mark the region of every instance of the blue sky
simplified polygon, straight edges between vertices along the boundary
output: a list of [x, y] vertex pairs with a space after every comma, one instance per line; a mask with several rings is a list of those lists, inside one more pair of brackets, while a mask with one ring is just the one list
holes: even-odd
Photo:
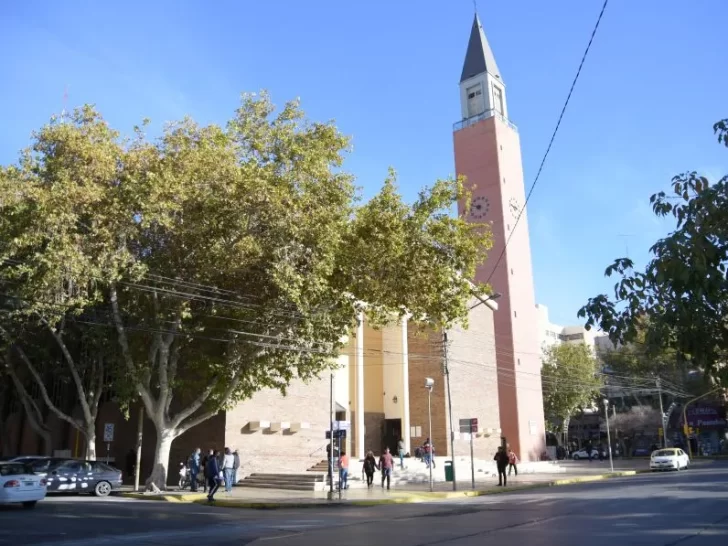
[[[397, 169], [403, 193], [411, 199], [421, 187], [453, 173], [452, 124], [459, 116], [458, 82], [472, 20], [472, 0], [371, 1], [185, 1], [123, 2], [8, 0], [0, 4], [0, 57], [3, 75], [0, 90], [0, 163], [15, 161], [17, 151], [28, 143], [30, 132], [62, 109], [64, 89], [68, 85], [69, 106], [94, 102], [115, 127], [127, 132], [145, 116], [157, 125], [188, 114], [203, 122], [224, 122], [235, 109], [240, 91], [269, 90], [278, 104], [299, 96], [310, 118], [335, 119], [341, 130], [353, 137], [354, 150], [346, 164], [368, 197], [378, 189], [390, 165]], [[725, 93], [727, 83], [724, 22], [728, 19], [726, 0], [682, 1], [678, 0], [611, 0], [600, 30], [542, 177], [528, 207], [537, 301], [549, 306], [553, 322], [576, 323], [576, 310], [591, 296], [611, 288], [614, 282], [603, 279], [603, 269], [629, 245], [630, 257], [644, 264], [650, 244], [670, 226], [652, 218], [648, 200], [651, 193], [667, 187], [672, 175], [693, 168], [714, 177], [728, 173], [728, 155], [712, 136], [712, 123], [727, 115]], [[531, 183], [602, 2], [598, 0], [516, 0], [497, 2], [480, 0], [479, 13], [507, 87], [510, 116], [520, 129], [526, 182]]]

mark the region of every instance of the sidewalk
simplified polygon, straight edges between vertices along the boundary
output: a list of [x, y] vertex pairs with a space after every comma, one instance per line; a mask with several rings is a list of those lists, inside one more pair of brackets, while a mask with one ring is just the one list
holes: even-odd
[[[473, 490], [471, 482], [458, 482], [458, 490], [453, 492], [452, 483], [435, 483], [433, 492], [429, 492], [429, 484], [408, 484], [388, 491], [377, 484], [371, 489], [349, 489], [341, 492], [335, 491], [332, 500], [328, 499], [329, 491], [295, 491], [272, 489], [258, 489], [236, 486], [230, 494], [220, 491], [215, 496], [215, 506], [257, 509], [298, 508], [339, 505], [362, 506], [409, 503], [432, 502], [450, 499], [460, 499], [542, 487], [549, 487], [596, 481], [618, 477], [633, 476], [640, 472], [633, 470], [625, 470], [612, 473], [595, 473], [566, 476], [540, 475], [532, 474], [510, 478], [507, 487], [497, 487], [497, 480], [477, 481]], [[187, 491], [168, 491], [158, 495], [143, 493], [124, 492], [123, 496], [136, 499], [207, 504], [205, 493], [191, 493]]]

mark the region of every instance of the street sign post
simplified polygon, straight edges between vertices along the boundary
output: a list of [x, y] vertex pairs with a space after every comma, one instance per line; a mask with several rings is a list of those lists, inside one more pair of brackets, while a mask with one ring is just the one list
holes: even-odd
[[114, 441], [114, 437], [115, 425], [112, 423], [106, 423], [104, 426], [104, 442], [106, 442], [107, 452], [107, 459], [106, 461], [108, 465], [110, 461], [110, 444]]
[[470, 432], [470, 444], [471, 466], [471, 475], [472, 489], [475, 490], [475, 476], [474, 459], [474, 455], [473, 436], [477, 433], [478, 429], [478, 418], [472, 418], [469, 420]]

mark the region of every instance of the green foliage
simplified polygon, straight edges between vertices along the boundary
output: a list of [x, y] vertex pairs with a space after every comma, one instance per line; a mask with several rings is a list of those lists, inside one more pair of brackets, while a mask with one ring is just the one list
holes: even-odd
[[18, 164], [0, 170], [0, 283], [24, 304], [13, 311], [13, 320], [57, 324], [66, 318], [96, 329], [118, 341], [126, 377], [134, 387], [128, 396], [140, 396], [157, 427], [175, 437], [223, 408], [265, 387], [284, 390], [296, 378], [311, 380], [330, 366], [363, 307], [380, 323], [408, 312], [418, 321], [437, 327], [465, 321], [473, 287], [468, 281], [492, 244], [489, 232], [450, 215], [454, 202], [470, 199], [460, 180], [442, 180], [422, 192], [413, 206], [403, 203], [391, 174], [379, 195], [360, 206], [353, 178], [341, 169], [349, 142], [332, 123], [308, 122], [297, 103], [288, 103], [277, 115], [267, 95], [246, 95], [227, 126], [200, 126], [189, 118], [167, 126], [161, 138], [151, 142], [139, 127], [133, 139], [123, 140], [90, 105], [76, 111], [66, 123], [56, 119], [36, 133]]
[[[675, 230], [655, 243], [650, 250], [652, 257], [643, 271], [636, 271], [631, 260], [626, 258], [618, 259], [606, 269], [605, 276], [619, 276], [612, 298], [605, 294], [590, 298], [578, 315], [587, 319], [587, 328], [596, 326], [607, 332], [614, 342], [627, 343], [634, 341], [644, 326], [644, 346], [649, 355], [670, 348], [715, 381], [725, 384], [728, 379], [725, 363], [728, 355], [728, 282], [725, 275], [728, 262], [728, 175], [711, 185], [707, 179], [692, 171], [672, 178], [672, 196], [662, 191], [650, 197], [654, 213], [661, 218], [670, 215], [675, 219]], [[713, 125], [719, 142], [728, 147], [728, 118]]]
[[562, 422], [568, 417], [572, 416], [576, 410], [592, 404], [599, 393], [603, 384], [602, 377], [598, 372], [598, 366], [597, 361], [590, 347], [583, 343], [579, 344], [565, 343], [545, 348], [542, 363], [542, 377], [544, 408], [546, 416], [554, 422]]

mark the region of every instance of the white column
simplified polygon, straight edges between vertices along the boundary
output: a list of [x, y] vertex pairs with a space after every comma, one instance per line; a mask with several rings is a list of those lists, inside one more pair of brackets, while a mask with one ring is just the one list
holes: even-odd
[[410, 405], [409, 388], [408, 349], [408, 334], [407, 317], [403, 317], [401, 331], [402, 373], [402, 435], [405, 445], [405, 450], [411, 453], [411, 445]]
[[364, 404], [364, 317], [361, 313], [358, 318], [358, 323], [356, 335], [356, 426], [355, 426], [357, 438], [356, 444], [357, 448], [357, 459], [364, 459], [365, 455]]

